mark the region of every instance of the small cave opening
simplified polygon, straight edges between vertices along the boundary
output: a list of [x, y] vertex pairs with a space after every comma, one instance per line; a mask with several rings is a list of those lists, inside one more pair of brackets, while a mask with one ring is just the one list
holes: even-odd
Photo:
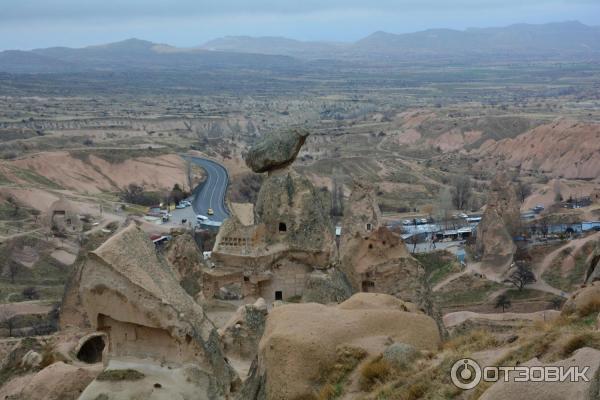
[[102, 353], [105, 346], [104, 337], [101, 335], [90, 337], [83, 345], [82, 345], [76, 356], [79, 360], [89, 364], [97, 363], [102, 361]]
[[279, 225], [279, 232], [285, 232], [287, 231], [287, 227], [285, 223], [284, 222], [280, 222]]

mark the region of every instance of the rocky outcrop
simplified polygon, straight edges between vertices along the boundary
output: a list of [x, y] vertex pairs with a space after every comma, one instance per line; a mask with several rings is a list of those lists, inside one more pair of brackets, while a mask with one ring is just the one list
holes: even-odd
[[363, 301], [354, 302], [352, 298], [337, 306], [326, 306], [312, 303], [304, 304], [290, 304], [274, 308], [269, 315], [264, 335], [260, 342], [258, 358], [242, 391], [244, 400], [261, 399], [271, 399], [275, 400], [309, 398], [323, 385], [323, 374], [332, 368], [336, 361], [338, 350], [347, 347], [354, 348], [370, 356], [381, 354], [391, 343], [405, 343], [419, 350], [435, 351], [441, 342], [435, 321], [422, 313], [406, 311], [413, 308], [400, 300], [384, 294], [361, 294]]
[[572, 293], [564, 305], [561, 312], [564, 314], [569, 314], [576, 313], [580, 315], [588, 315], [594, 312], [600, 311], [600, 281], [596, 281]]
[[353, 289], [345, 274], [335, 268], [331, 268], [325, 271], [316, 270], [309, 274], [307, 278], [302, 296], [302, 302], [308, 303], [312, 302], [324, 304], [339, 303], [348, 299], [353, 293]]
[[77, 281], [79, 300], [92, 329], [107, 332], [108, 362], [123, 359], [139, 359], [171, 366], [177, 368], [186, 365], [194, 365], [211, 384], [196, 389], [210, 398], [223, 398], [230, 392], [232, 385], [238, 378], [225, 359], [220, 349], [217, 331], [200, 306], [183, 290], [171, 268], [158, 258], [154, 247], [141, 230], [133, 224], [112, 237], [97, 249], [90, 253], [80, 269]]
[[234, 215], [222, 224], [217, 236], [211, 258], [217, 267], [216, 271], [231, 271], [228, 276], [233, 279], [236, 271], [245, 278], [241, 283], [243, 296], [263, 297], [268, 303], [274, 300], [285, 300], [302, 295], [308, 275], [314, 270], [331, 268], [337, 257], [337, 250], [332, 223], [322, 201], [322, 197], [309, 180], [291, 169], [285, 169], [270, 175], [262, 184], [255, 209], [254, 225], [244, 225]]
[[325, 258], [335, 256], [335, 245], [333, 228], [328, 213], [312, 183], [305, 177], [291, 170], [285, 173], [268, 177], [264, 182], [259, 193], [255, 209], [255, 220], [257, 224], [264, 226], [265, 241], [268, 246], [281, 245], [297, 250], [321, 253]]
[[422, 293], [424, 289], [424, 277], [425, 271], [422, 265], [410, 255], [400, 237], [385, 227], [380, 227], [375, 231], [363, 235], [357, 232], [351, 237], [345, 239], [342, 251], [343, 255], [340, 262], [340, 267], [349, 278], [355, 290], [359, 291], [389, 294], [405, 300], [420, 303]]
[[513, 238], [518, 231], [520, 220], [519, 202], [514, 188], [507, 176], [503, 174], [499, 174], [492, 181], [487, 203], [486, 208], [481, 221], [477, 227], [476, 251], [486, 265], [494, 267], [509, 266], [516, 249]]
[[165, 250], [165, 258], [175, 273], [180, 284], [189, 295], [195, 298], [201, 293], [202, 287], [202, 270], [204, 266], [202, 256], [193, 238], [189, 233], [181, 232], [172, 232], [173, 239], [168, 244]]
[[258, 349], [258, 345], [264, 331], [268, 311], [266, 303], [261, 297], [253, 304], [248, 304], [240, 306], [236, 312], [225, 325], [218, 330], [224, 351], [228, 358], [232, 357], [251, 360], [256, 356]]
[[309, 134], [308, 130], [292, 129], [276, 134], [272, 134], [267, 136], [261, 141], [250, 149], [245, 158], [246, 163], [250, 169], [257, 173], [267, 172], [283, 168], [293, 163], [296, 157]]

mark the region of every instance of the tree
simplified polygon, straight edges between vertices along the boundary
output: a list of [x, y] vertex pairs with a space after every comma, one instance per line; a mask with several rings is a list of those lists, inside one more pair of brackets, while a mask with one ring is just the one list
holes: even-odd
[[502, 312], [506, 312], [505, 311], [506, 308], [510, 308], [512, 304], [510, 299], [507, 295], [503, 293], [496, 298], [495, 304], [494, 308], [502, 308]]
[[22, 293], [23, 297], [29, 300], [34, 300], [39, 298], [39, 294], [36, 288], [32, 286], [31, 286], [23, 289]]
[[531, 184], [524, 182], [519, 181], [516, 186], [516, 188], [517, 194], [522, 204], [525, 200], [532, 192], [532, 188]]
[[6, 201], [13, 207], [13, 216], [17, 216], [18, 215], [20, 210], [20, 206], [18, 202], [13, 196], [9, 196]]
[[456, 175], [452, 180], [452, 200], [454, 205], [456, 209], [462, 210], [466, 208], [472, 195], [472, 185], [471, 178], [466, 175]]
[[564, 302], [564, 300], [563, 298], [559, 296], [555, 296], [550, 302], [553, 308], [557, 310], [560, 310]]
[[446, 222], [450, 219], [451, 215], [452, 205], [452, 195], [450, 189], [445, 187], [440, 190], [439, 195], [437, 209], [438, 207], [438, 219]]
[[15, 322], [13, 318], [16, 314], [14, 310], [12, 310], [5, 307], [1, 309], [0, 310], [0, 326], [1, 326], [8, 330], [8, 336], [12, 336], [13, 335], [13, 331], [15, 327]]
[[555, 203], [558, 203], [563, 201], [563, 197], [561, 191], [560, 185], [560, 181], [557, 179], [555, 179], [554, 182], [553, 187], [555, 196], [554, 199]]
[[534, 274], [526, 264], [521, 262], [517, 262], [511, 266], [512, 272], [509, 276], [505, 281], [514, 285], [519, 291], [523, 289], [526, 285], [536, 282], [536, 279]]
[[176, 205], [180, 203], [181, 201], [187, 197], [187, 193], [185, 193], [182, 189], [179, 184], [176, 183], [170, 193], [170, 199], [173, 200]]

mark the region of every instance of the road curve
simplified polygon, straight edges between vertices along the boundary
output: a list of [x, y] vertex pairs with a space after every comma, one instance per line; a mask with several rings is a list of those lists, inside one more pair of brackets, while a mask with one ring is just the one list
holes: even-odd
[[[207, 216], [214, 221], [222, 221], [229, 217], [229, 212], [225, 204], [225, 196], [229, 181], [229, 177], [227, 171], [223, 165], [211, 160], [197, 157], [185, 156], [185, 159], [203, 168], [206, 172], [207, 178], [193, 190], [194, 194], [192, 204], [195, 213]], [[215, 215], [209, 216], [207, 212], [209, 208], [213, 209]]]

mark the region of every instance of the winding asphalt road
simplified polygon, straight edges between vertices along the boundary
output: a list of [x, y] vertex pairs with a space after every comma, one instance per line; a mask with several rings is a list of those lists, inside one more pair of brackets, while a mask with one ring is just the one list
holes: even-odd
[[[186, 159], [195, 164], [203, 168], [206, 172], [207, 176], [206, 180], [194, 189], [194, 196], [192, 202], [192, 206], [196, 214], [204, 215], [215, 221], [222, 221], [229, 217], [229, 212], [225, 204], [225, 196], [229, 181], [229, 177], [226, 169], [220, 164], [211, 160], [197, 157], [187, 156]], [[207, 211], [210, 207], [214, 210], [214, 215], [208, 215]]]

